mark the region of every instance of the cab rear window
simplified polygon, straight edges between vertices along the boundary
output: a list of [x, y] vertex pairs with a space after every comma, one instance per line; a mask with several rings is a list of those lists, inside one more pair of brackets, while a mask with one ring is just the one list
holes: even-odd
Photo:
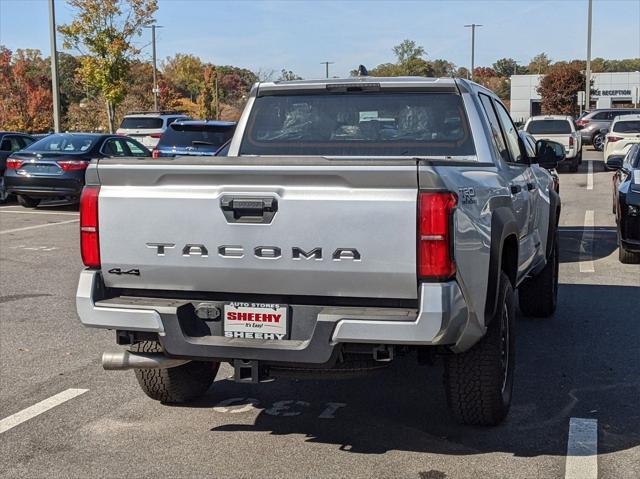
[[630, 121], [620, 121], [616, 122], [613, 126], [612, 131], [618, 133], [640, 133], [640, 120], [634, 120]]
[[163, 121], [161, 118], [147, 117], [125, 117], [122, 121], [120, 128], [125, 129], [161, 129], [163, 126]]
[[570, 123], [566, 120], [533, 120], [526, 126], [526, 131], [532, 135], [541, 134], [570, 134], [572, 131]]
[[302, 155], [345, 156], [466, 156], [476, 154], [466, 113], [460, 96], [453, 93], [434, 93], [361, 92], [345, 93], [264, 96], [256, 98], [245, 132], [240, 151], [243, 155]]

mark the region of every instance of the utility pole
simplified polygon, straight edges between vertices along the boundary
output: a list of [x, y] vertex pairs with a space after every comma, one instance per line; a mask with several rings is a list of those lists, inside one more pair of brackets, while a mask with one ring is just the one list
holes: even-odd
[[329, 66], [330, 64], [334, 64], [336, 62], [323, 61], [325, 62], [320, 62], [320, 63], [325, 65], [325, 78], [329, 78]]
[[152, 34], [152, 53], [153, 75], [153, 86], [152, 90], [154, 98], [154, 110], [157, 111], [159, 110], [158, 97], [159, 91], [157, 83], [157, 66], [156, 43], [156, 28], [164, 28], [161, 26], [153, 24], [149, 27], [144, 28], [151, 28]]
[[586, 76], [585, 101], [585, 109], [590, 110], [590, 98], [591, 76], [591, 48], [592, 26], [592, 0], [588, 0], [588, 13], [587, 46]]
[[481, 27], [484, 25], [472, 23], [474, 24], [463, 25], [467, 28], [471, 28], [471, 70], [469, 74], [469, 77], [472, 81], [473, 79], [475, 64], [475, 31], [477, 27]]
[[54, 0], [49, 0], [49, 16], [50, 32], [51, 54], [52, 93], [53, 99], [53, 109], [54, 131], [58, 134], [60, 131], [60, 104], [59, 83], [58, 72], [57, 51], [56, 36], [55, 13], [55, 9]]

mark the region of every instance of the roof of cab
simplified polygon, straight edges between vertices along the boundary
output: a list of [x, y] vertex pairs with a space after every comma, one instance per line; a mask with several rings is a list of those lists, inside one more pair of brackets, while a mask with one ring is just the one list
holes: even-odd
[[621, 115], [614, 117], [614, 121], [628, 121], [630, 120], [635, 121], [640, 120], [640, 114], [628, 114], [626, 115]]

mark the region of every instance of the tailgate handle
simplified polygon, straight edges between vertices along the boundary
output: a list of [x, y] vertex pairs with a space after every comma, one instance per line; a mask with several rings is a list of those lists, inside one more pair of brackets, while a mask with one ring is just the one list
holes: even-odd
[[255, 223], [270, 224], [278, 208], [278, 203], [276, 198], [272, 197], [242, 197], [222, 196], [220, 204], [222, 210], [228, 223]]

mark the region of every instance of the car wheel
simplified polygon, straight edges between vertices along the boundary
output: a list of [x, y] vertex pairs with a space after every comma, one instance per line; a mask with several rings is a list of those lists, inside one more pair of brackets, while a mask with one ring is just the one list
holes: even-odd
[[514, 352], [514, 319], [515, 315], [512, 284], [504, 271], [500, 277], [498, 310], [489, 323], [486, 334], [479, 342], [466, 352], [450, 355], [445, 358], [444, 379], [448, 405], [453, 416], [460, 423], [470, 425], [495, 426], [503, 420], [509, 411], [512, 394], [515, 356]]
[[569, 171], [573, 173], [579, 172], [578, 171], [579, 167], [579, 163], [577, 158], [574, 158], [571, 163], [569, 167]]
[[580, 150], [576, 158], [577, 158], [578, 165], [581, 165], [582, 163], [582, 159], [583, 155], [582, 154], [582, 150]]
[[[135, 374], [141, 388], [148, 397], [163, 403], [184, 403], [204, 395], [213, 382], [219, 368], [220, 362], [210, 362], [192, 361], [180, 366], [164, 369], [136, 369]], [[162, 348], [158, 342], [152, 341], [146, 341], [132, 345], [132, 351], [139, 352], [162, 352]]]
[[592, 144], [595, 150], [600, 151], [602, 151], [604, 146], [604, 135], [600, 133], [599, 133], [594, 136], [592, 140]]
[[559, 271], [558, 236], [558, 232], [556, 231], [553, 247], [545, 267], [538, 275], [527, 279], [519, 286], [518, 291], [520, 309], [525, 316], [532, 317], [544, 318], [552, 316], [556, 310], [557, 304], [558, 283]]
[[619, 231], [618, 232], [619, 259], [622, 264], [640, 264], [640, 253], [630, 251], [625, 248], [622, 243], [620, 238]]
[[40, 204], [41, 200], [42, 199], [36, 198], [34, 198], [22, 195], [17, 195], [17, 199], [19, 204], [24, 207], [29, 208], [35, 208]]

